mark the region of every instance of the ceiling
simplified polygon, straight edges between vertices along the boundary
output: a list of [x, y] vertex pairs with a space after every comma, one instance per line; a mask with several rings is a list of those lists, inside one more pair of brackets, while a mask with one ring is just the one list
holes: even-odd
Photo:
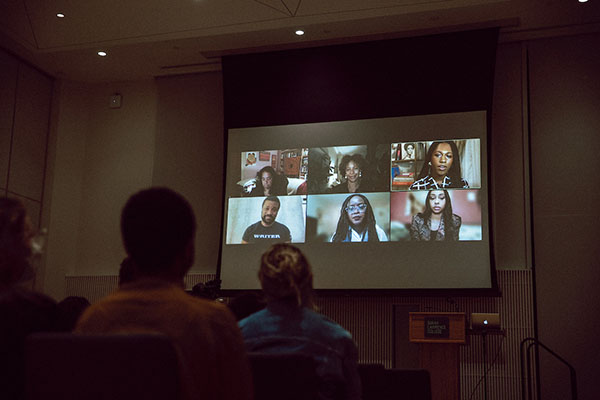
[[[600, 31], [600, 0], [590, 0], [582, 5], [576, 0], [0, 0], [0, 46], [17, 55], [57, 78], [89, 82], [98, 82], [149, 79], [156, 76], [216, 70], [220, 69], [220, 55], [283, 49], [417, 35], [500, 25], [503, 40], [536, 37], [540, 35], [591, 32]], [[108, 52], [107, 58], [96, 55], [99, 49]], [[306, 34], [299, 37], [293, 33], [300, 27]], [[58, 12], [66, 14], [64, 18], [56, 18]]]

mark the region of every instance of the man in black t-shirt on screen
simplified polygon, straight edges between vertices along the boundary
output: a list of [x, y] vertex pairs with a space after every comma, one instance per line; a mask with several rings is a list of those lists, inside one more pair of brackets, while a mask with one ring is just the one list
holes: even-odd
[[242, 240], [242, 244], [261, 242], [291, 242], [291, 237], [290, 230], [284, 225], [275, 221], [280, 207], [280, 200], [275, 196], [270, 196], [265, 199], [262, 205], [261, 220], [249, 226], [244, 232]]

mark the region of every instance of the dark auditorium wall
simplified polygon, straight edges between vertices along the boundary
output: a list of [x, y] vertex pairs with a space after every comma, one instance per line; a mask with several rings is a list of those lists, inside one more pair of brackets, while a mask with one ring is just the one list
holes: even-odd
[[[598, 398], [597, 386], [600, 375], [600, 345], [596, 337], [600, 327], [600, 250], [598, 236], [600, 221], [600, 176], [600, 33], [570, 37], [533, 41], [528, 45], [529, 53], [531, 144], [534, 243], [536, 272], [539, 339], [576, 366], [580, 399]], [[549, 400], [570, 398], [567, 370], [563, 365], [542, 353], [542, 399]]]
[[[93, 84], [64, 81], [56, 86], [55, 125], [51, 132], [47, 205], [52, 211], [46, 222], [50, 232], [46, 260], [45, 290], [58, 299], [65, 296], [65, 276], [116, 275], [121, 261], [125, 254], [120, 240], [119, 221], [120, 211], [129, 196], [142, 188], [159, 185], [168, 186], [183, 193], [192, 203], [200, 225], [196, 240], [196, 262], [191, 271], [214, 273], [218, 255], [223, 161], [222, 94], [220, 72], [170, 78], [165, 86], [163, 80]], [[122, 94], [122, 106], [117, 109], [109, 109], [109, 97], [115, 93]]]
[[525, 67], [523, 60], [524, 45], [519, 42], [499, 45], [497, 50], [492, 113], [491, 164], [491, 184], [493, 239], [497, 269], [527, 269], [531, 267], [527, 212], [528, 186], [528, 166], [526, 162], [527, 138], [523, 115], [526, 104], [523, 90]]
[[200, 226], [196, 239], [196, 262], [193, 271], [215, 271], [220, 240], [219, 228], [221, 223], [224, 153], [223, 128], [222, 74], [219, 72], [157, 79], [158, 103], [156, 146], [152, 181], [153, 185], [166, 185], [183, 193], [193, 206]]
[[[153, 167], [155, 151], [157, 94], [154, 80], [147, 81], [94, 84], [61, 81], [56, 85], [49, 142], [46, 194], [44, 198], [44, 209], [49, 211], [43, 223], [49, 229], [45, 257], [44, 290], [58, 300], [65, 296], [65, 276], [78, 275], [116, 275], [121, 261], [125, 255], [120, 238], [119, 220], [120, 212], [127, 199], [133, 192], [152, 185]], [[109, 97], [115, 93], [121, 93], [123, 97], [121, 109], [109, 109]]]
[[[0, 49], [0, 190], [2, 194], [18, 198], [25, 204], [33, 224], [37, 229], [40, 225], [45, 182], [47, 144], [54, 80], [49, 76]], [[36, 282], [41, 286], [41, 279]]]
[[36, 69], [0, 49], [0, 189], [2, 193], [17, 197], [24, 202], [36, 227], [39, 223], [44, 184], [46, 145], [50, 119], [53, 79]]

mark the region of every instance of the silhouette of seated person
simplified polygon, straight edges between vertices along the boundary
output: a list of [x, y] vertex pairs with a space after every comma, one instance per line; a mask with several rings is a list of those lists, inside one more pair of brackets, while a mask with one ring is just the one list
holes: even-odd
[[14, 198], [0, 198], [0, 321], [2, 327], [0, 331], [0, 399], [23, 399], [25, 387], [24, 380], [25, 369], [24, 360], [24, 348], [25, 338], [31, 333], [52, 331], [56, 329], [57, 306], [55, 300], [45, 295], [26, 288], [28, 279], [34, 276], [31, 261], [35, 256], [32, 244], [35, 233], [25, 208], [21, 202]]
[[79, 320], [74, 332], [95, 334], [112, 333], [161, 333], [167, 335], [175, 346], [180, 358], [183, 399], [225, 399], [229, 400], [252, 399], [252, 381], [242, 338], [234, 317], [226, 306], [216, 302], [191, 296], [184, 291], [183, 278], [193, 264], [196, 221], [191, 206], [180, 194], [165, 188], [150, 188], [134, 194], [127, 202], [121, 214], [121, 230], [124, 247], [132, 263], [135, 279], [128, 283], [122, 284], [118, 290], [88, 308]]
[[74, 328], [79, 318], [90, 305], [89, 300], [84, 297], [76, 296], [69, 296], [57, 303], [57, 331], [64, 332], [71, 332]]
[[238, 296], [234, 298], [230, 301], [228, 305], [230, 309], [236, 317], [238, 321], [243, 319], [265, 308], [266, 304], [264, 300], [260, 295], [253, 293], [246, 293]]
[[336, 323], [315, 311], [313, 296], [313, 277], [310, 265], [299, 249], [289, 244], [282, 243], [274, 245], [262, 255], [258, 276], [267, 302], [267, 307], [240, 321], [239, 325], [248, 351], [277, 354], [286, 353], [299, 353], [312, 356], [316, 363], [316, 371], [320, 381], [318, 391], [319, 399], [359, 399], [361, 395], [360, 380], [357, 369], [357, 349], [350, 333]]
[[191, 294], [194, 296], [211, 300], [216, 300], [219, 296], [219, 292], [220, 288], [221, 280], [214, 279], [206, 282], [199, 282], [193, 286]]
[[119, 287], [125, 284], [132, 283], [135, 279], [135, 267], [130, 257], [125, 257], [122, 261], [120, 265], [119, 273], [118, 278], [118, 283]]

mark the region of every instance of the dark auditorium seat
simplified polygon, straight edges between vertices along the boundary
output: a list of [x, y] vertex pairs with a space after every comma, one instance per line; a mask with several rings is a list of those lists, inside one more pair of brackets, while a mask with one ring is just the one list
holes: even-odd
[[375, 364], [360, 364], [358, 369], [362, 384], [363, 400], [431, 400], [431, 392], [430, 375], [428, 371], [423, 369], [384, 369], [383, 365]]
[[50, 399], [73, 400], [105, 400], [129, 400], [136, 399], [153, 400], [176, 399], [180, 398], [179, 372], [177, 355], [174, 347], [166, 336], [157, 334], [139, 334], [79, 335], [66, 333], [64, 334], [36, 334], [28, 337], [26, 343], [26, 398], [30, 400]]
[[358, 372], [361, 380], [362, 392], [362, 400], [381, 400], [384, 391], [385, 391], [383, 386], [385, 370], [383, 364], [358, 364]]
[[390, 388], [394, 393], [394, 396], [390, 395], [383, 398], [392, 398], [400, 400], [431, 400], [431, 387], [429, 371], [422, 369], [390, 369], [385, 371], [386, 387]]
[[255, 353], [250, 352], [248, 356], [253, 376], [254, 390], [255, 393], [254, 400], [313, 400], [317, 398], [317, 392], [318, 380], [315, 368], [315, 362], [311, 356], [296, 353], [290, 354], [277, 354]]

